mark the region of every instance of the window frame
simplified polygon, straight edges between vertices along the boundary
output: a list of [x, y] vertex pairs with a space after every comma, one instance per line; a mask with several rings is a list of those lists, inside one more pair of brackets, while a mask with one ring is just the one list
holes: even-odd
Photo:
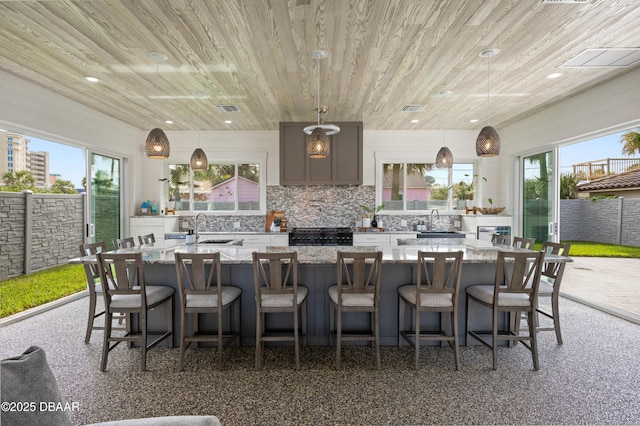
[[[267, 187], [266, 170], [266, 158], [248, 158], [241, 159], [231, 158], [227, 159], [217, 158], [213, 161], [209, 160], [210, 164], [234, 164], [236, 175], [234, 201], [235, 208], [232, 210], [195, 210], [194, 171], [189, 167], [189, 210], [176, 210], [176, 215], [193, 215], [202, 213], [207, 215], [216, 216], [245, 216], [266, 215], [266, 191]], [[259, 168], [259, 209], [255, 210], [238, 210], [238, 198], [239, 194], [237, 190], [238, 184], [238, 166], [241, 164], [257, 164]], [[189, 165], [189, 161], [184, 161], [176, 160], [168, 162], [165, 168], [165, 178], [169, 178], [169, 167], [173, 165]]]
[[[403, 154], [399, 156], [389, 155], [386, 152], [384, 156], [376, 156], [375, 169], [375, 205], [383, 205], [384, 164], [403, 164], [404, 181], [403, 193], [406, 193], [406, 189], [407, 181], [406, 176], [408, 164], [432, 164], [436, 162], [433, 158], [425, 159], [425, 153], [417, 153]], [[448, 194], [446, 204], [446, 208], [434, 208], [439, 212], [443, 214], [460, 214], [466, 210], [454, 209], [454, 198], [452, 188], [458, 179], [454, 180], [454, 172], [453, 167], [446, 169], [448, 172]], [[385, 208], [382, 212], [386, 214], [411, 216], [429, 214], [432, 209], [418, 210], [408, 210], [406, 197], [403, 197], [403, 210], [392, 210]], [[467, 161], [455, 161], [453, 165], [460, 164], [468, 164], [473, 166], [471, 177], [477, 173], [478, 167], [477, 161], [473, 160]]]

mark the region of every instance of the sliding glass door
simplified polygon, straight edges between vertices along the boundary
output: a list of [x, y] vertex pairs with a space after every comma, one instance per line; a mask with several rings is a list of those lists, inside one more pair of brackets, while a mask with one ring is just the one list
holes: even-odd
[[534, 238], [536, 242], [549, 241], [556, 241], [558, 234], [558, 223], [556, 210], [558, 202], [556, 195], [556, 174], [554, 164], [554, 151], [545, 152], [523, 157], [521, 167], [523, 171], [522, 182], [522, 233], [525, 238]]
[[90, 160], [88, 173], [89, 181], [87, 186], [88, 196], [87, 240], [91, 242], [105, 241], [110, 249], [113, 239], [120, 238], [122, 197], [121, 184], [121, 159], [102, 155], [91, 152], [89, 156]]

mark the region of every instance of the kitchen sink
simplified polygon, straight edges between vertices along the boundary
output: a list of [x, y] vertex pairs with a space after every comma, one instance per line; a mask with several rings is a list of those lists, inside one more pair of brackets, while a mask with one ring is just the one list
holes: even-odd
[[235, 240], [232, 239], [208, 239], [210, 240], [199, 241], [198, 244], [228, 244]]
[[417, 233], [417, 238], [465, 238], [465, 234], [460, 232], [452, 231], [425, 231]]

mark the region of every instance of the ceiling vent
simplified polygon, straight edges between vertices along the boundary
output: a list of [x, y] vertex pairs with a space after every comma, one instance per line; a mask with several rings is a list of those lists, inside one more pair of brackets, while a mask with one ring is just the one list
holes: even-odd
[[403, 107], [401, 111], [404, 112], [419, 112], [423, 111], [426, 107], [426, 105], [407, 105]]
[[587, 3], [591, 0], [542, 0], [541, 3], [544, 4], [580, 4]]
[[219, 111], [224, 112], [238, 112], [240, 111], [238, 107], [234, 105], [216, 105], [216, 107]]
[[582, 52], [573, 58], [562, 64], [560, 67], [567, 68], [588, 68], [611, 67], [625, 67], [633, 65], [640, 61], [640, 48], [598, 48], [596, 49], [587, 49]]

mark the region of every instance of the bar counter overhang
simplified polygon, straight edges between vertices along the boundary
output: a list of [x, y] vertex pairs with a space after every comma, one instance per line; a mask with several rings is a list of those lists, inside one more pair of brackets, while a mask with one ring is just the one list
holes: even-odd
[[[385, 345], [398, 345], [398, 304], [397, 287], [416, 282], [417, 251], [464, 251], [464, 256], [458, 305], [458, 320], [460, 344], [466, 344], [465, 322], [466, 304], [465, 290], [468, 285], [493, 283], [498, 249], [515, 250], [506, 246], [495, 246], [488, 242], [469, 239], [432, 239], [427, 243], [417, 240], [415, 245], [406, 245], [389, 248], [385, 247], [366, 247], [310, 246], [284, 247], [268, 246], [264, 247], [220, 246], [205, 244], [186, 245], [182, 240], [166, 240], [134, 248], [118, 250], [117, 253], [142, 252], [144, 267], [144, 277], [146, 285], [167, 285], [176, 289], [174, 301], [174, 347], [179, 345], [179, 327], [180, 307], [175, 266], [175, 252], [188, 252], [197, 253], [220, 252], [222, 267], [222, 284], [241, 287], [241, 345], [251, 346], [255, 344], [255, 307], [252, 256], [252, 252], [273, 252], [294, 251], [298, 252], [298, 284], [308, 287], [307, 343], [311, 345], [329, 345], [329, 301], [327, 289], [336, 282], [336, 260], [338, 250], [367, 252], [379, 250], [383, 252], [383, 263], [380, 296], [380, 344]], [[158, 309], [148, 313], [149, 332], [161, 331], [166, 323], [164, 309]], [[491, 316], [488, 310], [486, 315], [475, 315], [474, 328], [491, 329]], [[215, 316], [202, 316], [199, 327], [202, 332], [215, 325]], [[354, 321], [355, 327], [368, 327], [368, 321], [363, 314], [344, 320]], [[426, 317], [423, 321], [425, 327], [438, 327], [438, 317], [434, 314]], [[73, 258], [68, 262], [79, 264], [96, 261], [95, 256]], [[546, 255], [544, 260], [558, 262], [571, 262], [569, 257]], [[278, 326], [278, 318], [272, 323], [267, 323], [267, 327]]]

